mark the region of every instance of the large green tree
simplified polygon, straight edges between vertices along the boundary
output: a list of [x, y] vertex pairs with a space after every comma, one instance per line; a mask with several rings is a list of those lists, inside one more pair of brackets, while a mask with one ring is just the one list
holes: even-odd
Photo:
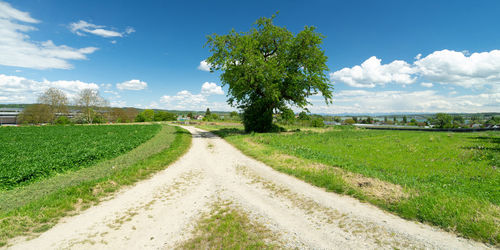
[[253, 28], [247, 32], [237, 32], [233, 30], [226, 35], [214, 34], [208, 37], [207, 44], [212, 54], [207, 60], [212, 72], [218, 70], [222, 71], [220, 76], [223, 86], [228, 86], [228, 103], [243, 110], [243, 120], [246, 131], [266, 132], [272, 129], [273, 112], [281, 112], [293, 105], [304, 109], [309, 103], [307, 97], [319, 93], [324, 97], [326, 104], [331, 103], [332, 97], [332, 86], [326, 74], [328, 70], [326, 63], [327, 59], [321, 47], [323, 36], [315, 31], [315, 27], [305, 26], [303, 30], [295, 35], [284, 27], [273, 25], [274, 15], [270, 18], [261, 18], [256, 21]]

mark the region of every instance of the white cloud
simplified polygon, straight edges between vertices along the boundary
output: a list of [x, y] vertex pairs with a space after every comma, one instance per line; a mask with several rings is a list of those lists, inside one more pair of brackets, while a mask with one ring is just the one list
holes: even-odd
[[31, 17], [29, 13], [20, 11], [14, 8], [9, 4], [4, 2], [0, 2], [0, 65], [40, 69], [58, 68], [59, 69], [68, 69], [73, 67], [67, 60], [82, 60], [87, 59], [86, 55], [94, 52], [98, 49], [94, 47], [89, 47], [77, 49], [64, 45], [56, 45], [50, 40], [42, 42], [31, 41], [29, 36], [26, 33], [37, 29], [35, 27], [22, 23], [35, 24], [39, 21]]
[[215, 83], [211, 82], [204, 82], [201, 88], [201, 94], [208, 95], [213, 95], [211, 94], [218, 95], [223, 95], [224, 93], [221, 86], [219, 86]]
[[429, 88], [433, 87], [433, 83], [427, 82], [421, 82], [420, 86], [421, 84], [421, 86]]
[[38, 23], [39, 21], [31, 17], [29, 13], [20, 11], [14, 8], [9, 4], [5, 2], [0, 2], [0, 19], [12, 19], [23, 22], [32, 23]]
[[142, 90], [148, 87], [146, 82], [135, 79], [133, 79], [131, 80], [116, 84], [116, 88], [122, 90]]
[[212, 102], [207, 99], [211, 95], [223, 95], [224, 93], [221, 87], [214, 83], [210, 82], [206, 82], [202, 84], [201, 90], [199, 94], [194, 94], [187, 90], [183, 90], [172, 96], [168, 95], [165, 95], [160, 98], [161, 105], [155, 103], [155, 106], [164, 108], [168, 109], [187, 110], [204, 110], [208, 107], [213, 110], [218, 110], [222, 111], [233, 110], [227, 103], [223, 102]]
[[204, 60], [202, 61], [201, 61], [198, 67], [196, 68], [200, 70], [209, 72], [210, 70], [210, 64], [209, 64]]
[[114, 30], [108, 29], [104, 29], [107, 27], [102, 25], [97, 25], [81, 20], [80, 21], [72, 23], [70, 23], [69, 28], [72, 32], [80, 36], [82, 36], [86, 34], [84, 33], [88, 33], [108, 38], [109, 37], [122, 37], [126, 34], [130, 34], [136, 31], [135, 30], [135, 29], [131, 27], [127, 27], [125, 31], [123, 32], [119, 32]]
[[118, 42], [116, 40], [112, 40], [111, 42], [112, 44], [116, 44]]
[[415, 78], [411, 77], [415, 71], [406, 61], [396, 60], [388, 64], [381, 65], [381, 59], [372, 56], [360, 65], [357, 65], [351, 68], [345, 68], [330, 74], [330, 79], [333, 81], [339, 81], [353, 87], [366, 88], [372, 88], [378, 85], [384, 85], [390, 83], [407, 84], [411, 84], [415, 82]]
[[332, 114], [343, 113], [376, 113], [399, 112], [415, 112], [419, 113], [430, 112], [497, 112], [500, 105], [500, 91], [494, 90], [490, 93], [486, 93], [470, 95], [442, 95], [437, 92], [432, 90], [418, 91], [413, 92], [407, 91], [376, 91], [354, 90], [344, 90], [334, 95], [334, 100], [332, 105], [322, 105], [323, 100], [318, 98], [313, 100], [314, 105], [308, 107], [312, 112], [319, 113], [328, 113]]
[[125, 31], [126, 34], [130, 34], [136, 31], [135, 29], [131, 27], [127, 27]]
[[421, 113], [430, 112], [464, 112], [468, 113], [475, 112], [497, 112], [500, 105], [500, 92], [487, 93], [471, 95], [442, 95], [433, 90], [417, 91], [413, 92], [405, 91], [376, 91], [354, 90], [344, 90], [336, 94], [333, 104], [328, 106], [321, 103], [322, 99], [313, 100], [314, 105], [308, 107], [311, 112], [332, 114], [349, 113], [375, 113], [402, 112], [400, 113], [411, 112]]
[[77, 93], [82, 90], [88, 88], [98, 90], [99, 86], [94, 83], [87, 83], [77, 80], [69, 81], [65, 80], [51, 81], [45, 79], [42, 81], [37, 81], [16, 76], [11, 76], [0, 74], [0, 101], [7, 103], [30, 103], [35, 102], [39, 94], [43, 93], [47, 89], [52, 87], [60, 89], [67, 94], [70, 99], [74, 98]]
[[429, 55], [416, 61], [415, 64], [421, 77], [430, 81], [445, 84], [451, 84], [461, 86], [467, 88], [480, 88], [486, 85], [500, 84], [500, 50], [493, 50], [489, 52], [473, 53], [468, 57], [466, 53], [449, 50], [436, 51]]
[[165, 95], [160, 98], [160, 102], [165, 103], [171, 103], [175, 102], [178, 105], [194, 104], [198, 104], [203, 103], [207, 101], [206, 96], [205, 96], [201, 94], [192, 94], [190, 91], [184, 90], [179, 92], [176, 95], [172, 96]]
[[115, 101], [111, 101], [110, 104], [111, 107], [125, 107], [126, 105], [126, 101], [121, 100], [117, 100]]

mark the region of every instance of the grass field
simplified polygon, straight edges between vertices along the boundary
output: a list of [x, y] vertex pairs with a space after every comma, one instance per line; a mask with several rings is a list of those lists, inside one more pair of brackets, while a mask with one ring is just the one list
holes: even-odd
[[293, 175], [310, 183], [339, 193], [348, 194], [376, 205], [406, 218], [433, 224], [466, 237], [497, 245], [500, 243], [500, 132], [478, 133], [456, 133], [400, 131], [379, 131], [339, 127], [313, 131], [258, 134], [243, 134], [239, 128], [225, 128], [221, 126], [201, 126], [222, 136], [245, 153], [264, 162], [278, 170]]
[[154, 136], [160, 129], [159, 125], [123, 125], [119, 126], [72, 126], [10, 127], [0, 128], [0, 189], [8, 189], [59, 173], [69, 170], [75, 170], [92, 165], [100, 161], [113, 158], [136, 147]]
[[[51, 228], [62, 217], [74, 214], [99, 202], [102, 198], [106, 197], [124, 186], [149, 177], [154, 173], [165, 168], [187, 151], [191, 143], [191, 136], [189, 132], [180, 128], [162, 124], [163, 125], [101, 126], [93, 126], [96, 132], [104, 131], [111, 134], [119, 128], [128, 128], [128, 133], [132, 132], [145, 126], [157, 132], [148, 140], [129, 151], [110, 159], [97, 161], [86, 167], [64, 172], [7, 190], [0, 190], [0, 246], [7, 244], [7, 240], [18, 235], [27, 235], [38, 234]], [[58, 130], [63, 127], [50, 127]], [[129, 134], [120, 134], [128, 138]]]

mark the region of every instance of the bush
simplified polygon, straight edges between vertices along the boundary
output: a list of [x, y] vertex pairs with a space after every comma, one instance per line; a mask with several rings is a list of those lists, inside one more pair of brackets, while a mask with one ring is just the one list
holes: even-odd
[[60, 116], [55, 120], [55, 124], [62, 125], [72, 124], [71, 123], [71, 122], [68, 117], [64, 116]]
[[354, 119], [349, 118], [349, 119], [344, 120], [344, 123], [348, 125], [352, 125], [356, 123]]
[[320, 118], [315, 118], [317, 119], [313, 119], [311, 122], [311, 126], [314, 127], [324, 127], [325, 125], [322, 119]]

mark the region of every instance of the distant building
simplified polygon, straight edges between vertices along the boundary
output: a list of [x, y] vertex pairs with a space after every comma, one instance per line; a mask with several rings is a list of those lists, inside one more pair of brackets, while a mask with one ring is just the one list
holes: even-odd
[[18, 122], [18, 118], [19, 114], [24, 110], [21, 108], [0, 108], [0, 125], [10, 125], [17, 124]]

